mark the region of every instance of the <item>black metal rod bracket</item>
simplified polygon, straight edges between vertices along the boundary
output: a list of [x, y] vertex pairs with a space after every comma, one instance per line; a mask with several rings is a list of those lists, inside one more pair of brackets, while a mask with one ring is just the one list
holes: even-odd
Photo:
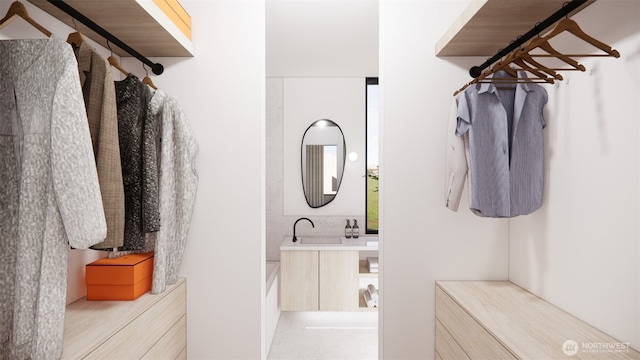
[[476, 78], [480, 76], [484, 70], [502, 58], [518, 48], [526, 42], [538, 35], [543, 31], [585, 3], [588, 0], [572, 0], [572, 1], [565, 3], [562, 8], [543, 21], [537, 24], [529, 31], [525, 34], [520, 36], [503, 49], [500, 50], [497, 54], [490, 58], [481, 65], [470, 68], [469, 73], [471, 77]]
[[155, 75], [163, 74], [164, 68], [160, 63], [155, 63], [148, 59], [106, 30], [91, 20], [63, 1], [61, 0], [47, 0], [47, 1], [85, 25], [109, 41], [150, 67]]

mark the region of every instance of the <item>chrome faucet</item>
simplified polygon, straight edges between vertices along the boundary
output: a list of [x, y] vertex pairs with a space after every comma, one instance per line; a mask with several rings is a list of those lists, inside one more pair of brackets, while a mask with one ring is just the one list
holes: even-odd
[[308, 218], [304, 217], [300, 217], [302, 218], [297, 219], [294, 224], [293, 227], [293, 237], [292, 241], [295, 242], [297, 241], [296, 232], [296, 227], [297, 223], [301, 220], [306, 220], [310, 222], [313, 228], [314, 227], [315, 229], [315, 226], [313, 222]]

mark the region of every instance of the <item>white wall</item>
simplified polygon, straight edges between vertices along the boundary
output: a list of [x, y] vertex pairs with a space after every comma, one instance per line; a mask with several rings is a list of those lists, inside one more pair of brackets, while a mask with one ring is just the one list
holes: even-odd
[[[580, 58], [587, 69], [586, 73], [566, 73], [567, 80], [557, 86], [548, 86], [549, 102], [546, 108], [548, 126], [545, 130], [546, 184], [543, 208], [530, 216], [513, 219], [510, 223], [509, 260], [509, 277], [514, 282], [624, 342], [629, 342], [636, 348], [640, 348], [640, 256], [640, 233], [638, 227], [640, 216], [638, 197], [640, 186], [638, 160], [640, 156], [638, 141], [640, 114], [637, 105], [640, 98], [640, 1], [598, 1], [574, 17], [583, 30], [621, 52], [621, 58]], [[553, 44], [557, 49], [586, 44], [576, 38], [566, 37]]]
[[[365, 223], [365, 183], [364, 144], [365, 140], [364, 123], [364, 100], [365, 78], [268, 78], [266, 94], [267, 107], [266, 154], [267, 167], [266, 172], [266, 213], [267, 221], [266, 252], [267, 260], [280, 260], [279, 247], [284, 237], [292, 235], [293, 225], [298, 217], [303, 216], [309, 217], [314, 223], [313, 229], [308, 223], [301, 223], [296, 230], [301, 235], [337, 236], [344, 235], [345, 219], [357, 219], [360, 225]], [[319, 118], [328, 118], [336, 121], [343, 131], [348, 152], [355, 151], [362, 155], [356, 162], [346, 160], [343, 179], [337, 196], [330, 204], [315, 209], [308, 206], [303, 193], [300, 164], [300, 147], [304, 132], [311, 123]]]
[[[182, 5], [192, 17], [195, 58], [154, 58], [165, 66], [164, 74], [153, 77], [154, 83], [179, 101], [196, 135], [199, 145], [197, 164], [199, 179], [197, 198], [180, 275], [187, 278], [188, 354], [190, 359], [258, 359], [265, 356], [263, 333], [264, 327], [265, 261], [264, 196], [265, 48], [265, 24], [264, 1], [215, 1], [181, 0]], [[122, 66], [144, 76], [140, 62], [132, 58], [123, 58]]]
[[[284, 122], [283, 131], [283, 174], [284, 216], [363, 216], [365, 211], [365, 166], [364, 162], [365, 144], [365, 78], [284, 78], [283, 109]], [[301, 161], [301, 143], [306, 130], [314, 122], [321, 119], [328, 119], [336, 122], [342, 131], [346, 145], [346, 153], [354, 151], [362, 155], [357, 162], [345, 161], [344, 173], [337, 196], [328, 204], [319, 208], [310, 208], [306, 201], [302, 186]], [[336, 230], [343, 230], [343, 225]]]
[[[624, 55], [620, 58], [593, 58], [582, 61], [591, 71], [568, 74], [569, 81], [557, 87], [547, 86], [550, 100], [546, 110], [547, 174], [544, 207], [532, 215], [510, 220], [475, 219], [462, 203], [459, 214], [447, 213], [442, 203], [444, 144], [444, 128], [452, 92], [468, 81], [467, 71], [470, 66], [484, 62], [484, 57], [438, 59], [434, 55], [434, 44], [469, 1], [433, 1], [417, 2], [383, 2], [381, 6], [381, 79], [383, 106], [383, 151], [381, 182], [383, 198], [382, 231], [384, 236], [382, 266], [382, 352], [384, 358], [411, 359], [433, 358], [433, 281], [437, 279], [469, 279], [506, 277], [635, 347], [639, 344], [639, 235], [638, 122], [640, 118], [636, 105], [639, 99], [640, 39], [638, 2], [623, 0], [597, 2], [575, 17], [585, 31], [613, 45]], [[412, 224], [419, 228], [412, 233]]]
[[482, 219], [470, 213], [465, 193], [458, 214], [447, 210], [444, 203], [444, 171], [446, 126], [453, 92], [469, 80], [467, 73], [469, 67], [484, 62], [483, 58], [439, 59], [434, 56], [435, 43], [465, 7], [469, 1], [382, 1], [380, 10], [381, 68], [380, 80], [382, 105], [382, 153], [380, 177], [382, 249], [381, 254], [381, 357], [387, 359], [430, 359], [434, 357], [435, 315], [434, 310], [435, 280], [508, 279], [508, 219]]
[[378, 72], [378, 0], [266, 0], [267, 50], [267, 76], [272, 77], [357, 77], [376, 76]]

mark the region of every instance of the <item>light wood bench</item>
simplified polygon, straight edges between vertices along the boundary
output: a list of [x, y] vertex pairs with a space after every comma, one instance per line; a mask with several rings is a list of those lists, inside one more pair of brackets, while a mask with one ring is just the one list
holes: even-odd
[[186, 279], [179, 279], [177, 283], [168, 287], [163, 293], [155, 295], [148, 293], [133, 301], [88, 301], [83, 298], [67, 306], [65, 316], [64, 341], [62, 359], [187, 359], [186, 342]]
[[436, 286], [436, 322], [435, 355], [436, 359], [574, 359], [640, 359], [640, 352], [610, 336], [509, 281], [437, 281]]

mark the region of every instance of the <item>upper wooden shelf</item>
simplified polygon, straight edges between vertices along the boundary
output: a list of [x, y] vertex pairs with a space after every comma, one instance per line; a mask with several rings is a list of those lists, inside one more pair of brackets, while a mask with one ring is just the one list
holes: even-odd
[[[66, 3], [135, 50], [146, 57], [189, 57], [194, 56], [194, 48], [190, 38], [190, 17], [175, 0], [65, 0]], [[42, 9], [62, 22], [79, 31], [85, 36], [106, 47], [106, 40], [101, 36], [76, 20], [75, 25], [72, 17], [45, 0], [28, 0], [34, 5]], [[116, 46], [110, 43], [113, 52], [121, 56], [132, 56]]]
[[[524, 34], [533, 28], [537, 23], [541, 22], [560, 9], [567, 0], [473, 0], [436, 44], [435, 56], [493, 56], [501, 49], [506, 47], [519, 36]], [[597, 0], [589, 0], [568, 15], [570, 16], [584, 9]]]

